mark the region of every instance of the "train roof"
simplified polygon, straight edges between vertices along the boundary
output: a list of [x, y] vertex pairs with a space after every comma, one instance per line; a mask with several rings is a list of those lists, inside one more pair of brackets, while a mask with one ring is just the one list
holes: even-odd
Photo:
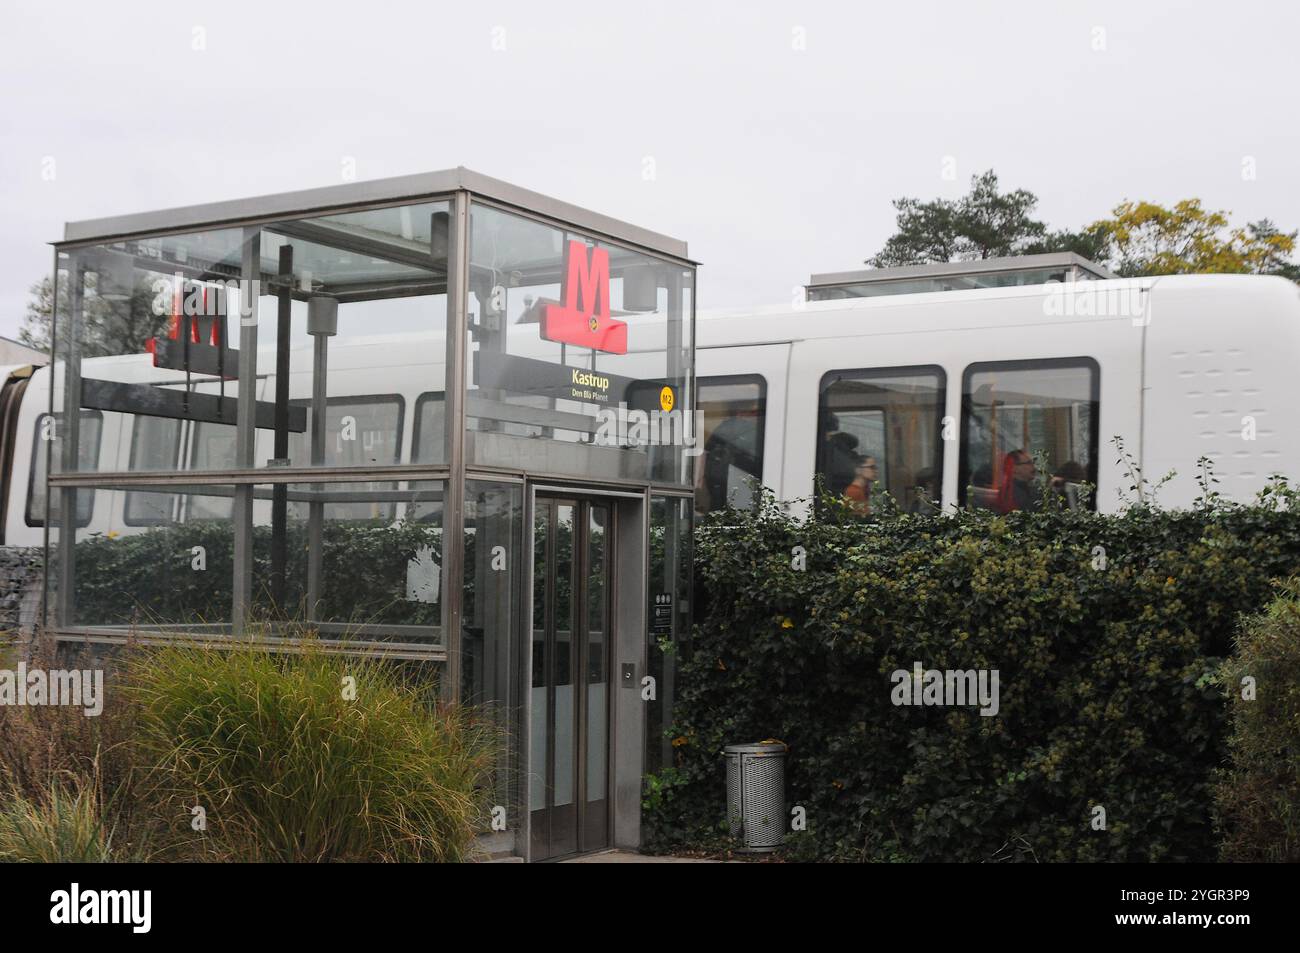
[[[1045, 303], [1049, 296], [1066, 293], [1102, 296], [1134, 290], [1153, 291], [1158, 285], [1162, 296], [1169, 293], [1230, 294], [1244, 301], [1300, 309], [1300, 286], [1279, 276], [1216, 274], [1208, 275], [1180, 275], [1002, 287], [854, 298], [730, 309], [702, 309], [697, 312], [696, 347], [721, 347], [745, 344], [783, 343], [813, 338], [848, 337], [1032, 324], [1074, 320], [1097, 320], [1094, 317], [1052, 317]], [[1022, 306], [1000, 313], [995, 306], [1000, 302], [1016, 302]], [[1024, 306], [1035, 301], [1043, 304], [1027, 311]]]

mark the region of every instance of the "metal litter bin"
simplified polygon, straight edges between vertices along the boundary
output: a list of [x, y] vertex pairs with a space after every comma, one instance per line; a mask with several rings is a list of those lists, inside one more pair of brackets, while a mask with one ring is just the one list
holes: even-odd
[[755, 852], [770, 852], [780, 846], [786, 827], [784, 786], [787, 745], [772, 738], [759, 743], [732, 745], [723, 748], [727, 762], [727, 784], [729, 826], [732, 837], [743, 838], [744, 849]]

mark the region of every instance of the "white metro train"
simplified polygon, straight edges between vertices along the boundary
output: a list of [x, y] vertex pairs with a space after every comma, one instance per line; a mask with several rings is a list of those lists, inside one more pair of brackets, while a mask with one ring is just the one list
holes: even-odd
[[[843, 299], [776, 308], [699, 314], [696, 325], [698, 407], [703, 413], [703, 454], [697, 458], [697, 510], [748, 503], [757, 479], [786, 501], [811, 496], [817, 478], [868, 513], [882, 489], [913, 511], [970, 505], [1006, 510], [1037, 504], [1026, 488], [1045, 478], [1079, 504], [1074, 485], [1095, 484], [1097, 508], [1112, 512], [1135, 481], [1135, 467], [1152, 483], [1171, 469], [1178, 474], [1160, 490], [1159, 504], [1185, 507], [1197, 497], [1197, 459], [1210, 457], [1222, 494], [1247, 500], [1275, 474], [1300, 478], [1300, 439], [1291, 426], [1300, 401], [1300, 287], [1279, 277], [1213, 275], [1096, 281]], [[440, 392], [428, 387], [429, 366], [410, 363], [408, 339], [394, 335], [341, 341], [330, 355], [330, 413], [353, 413], [389, 463], [410, 463], [441, 440]], [[49, 367], [0, 367], [0, 463], [3, 467], [3, 544], [40, 545], [44, 537], [45, 455], [35, 452], [51, 394]], [[233, 426], [83, 410], [85, 469], [113, 470], [223, 467], [233, 451]], [[185, 510], [175, 494], [117, 489], [87, 493], [77, 522], [89, 533], [129, 532], [172, 520], [217, 515], [223, 501], [193, 501]], [[82, 374], [122, 381], [151, 379], [146, 355], [88, 359]], [[269, 456], [270, 433], [259, 432], [259, 460]], [[426, 334], [420, 344], [439, 351]]]
[[[818, 473], [830, 488], [869, 508], [871, 487], [884, 487], [907, 509], [928, 509], [928, 501], [1009, 509], [1031, 504], [1017, 483], [1031, 483], [1044, 459], [1054, 485], [1092, 483], [1098, 509], [1115, 511], [1139, 472], [1153, 484], [1172, 469], [1177, 475], [1157, 493], [1161, 506], [1188, 506], [1198, 496], [1197, 459], [1210, 458], [1220, 492], [1233, 499], [1248, 500], [1276, 473], [1300, 479], [1300, 439], [1292, 417], [1300, 403], [1300, 286], [1275, 276], [1209, 275], [1095, 281], [843, 299], [766, 311], [711, 315], [698, 322], [698, 394], [712, 432], [744, 433], [740, 465], [715, 463], [728, 441], [714, 438], [700, 487], [701, 509], [744, 493], [740, 469], [759, 476], [782, 500], [810, 496]], [[763, 424], [746, 429], [723, 421], [727, 405]]]

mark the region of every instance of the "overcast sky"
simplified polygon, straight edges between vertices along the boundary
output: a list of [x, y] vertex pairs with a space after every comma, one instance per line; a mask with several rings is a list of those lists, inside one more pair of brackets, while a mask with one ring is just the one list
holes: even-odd
[[701, 270], [700, 305], [707, 308], [783, 302], [811, 273], [857, 267], [893, 232], [892, 198], [957, 196], [975, 172], [994, 167], [1006, 187], [1027, 187], [1040, 197], [1039, 215], [1054, 227], [1080, 227], [1129, 197], [1168, 202], [1191, 196], [1232, 212], [1236, 224], [1268, 215], [1287, 230], [1300, 226], [1300, 140], [1295, 78], [1300, 4], [973, 2], [881, 3], [544, 2], [313, 2], [292, 6], [274, 2], [5, 2], [0, 42], [0, 211], [0, 335], [16, 335], [31, 285], [47, 272], [63, 222], [340, 183], [351, 163], [359, 180], [463, 166], [686, 240]]

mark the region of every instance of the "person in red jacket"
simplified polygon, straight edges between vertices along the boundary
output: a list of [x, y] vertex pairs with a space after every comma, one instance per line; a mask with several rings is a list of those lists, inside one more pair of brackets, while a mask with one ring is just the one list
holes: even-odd
[[1023, 449], [1015, 449], [1005, 455], [999, 474], [999, 482], [993, 508], [996, 512], [1004, 514], [1017, 510], [1034, 510], [1038, 508], [1039, 501], [1034, 492], [1034, 482], [1037, 472], [1035, 463], [1031, 455]]

